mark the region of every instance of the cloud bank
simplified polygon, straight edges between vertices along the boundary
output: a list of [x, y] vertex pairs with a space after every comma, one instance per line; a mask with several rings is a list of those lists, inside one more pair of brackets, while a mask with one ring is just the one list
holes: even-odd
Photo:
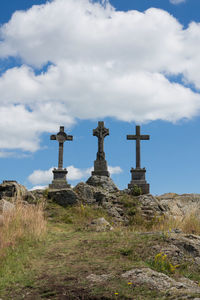
[[[108, 2], [94, 3], [88, 0], [55, 0], [42, 5], [37, 5], [26, 11], [18, 11], [14, 13], [10, 21], [0, 28], [0, 57], [2, 64], [11, 57], [16, 59], [19, 65], [3, 71], [0, 77], [0, 128], [1, 132], [0, 149], [12, 149], [17, 148], [27, 151], [37, 151], [40, 146], [40, 135], [45, 132], [54, 132], [61, 124], [68, 128], [72, 126], [78, 119], [102, 119], [106, 117], [111, 117], [124, 121], [146, 122], [160, 119], [172, 122], [185, 118], [189, 119], [200, 114], [200, 78], [199, 74], [200, 64], [200, 24], [193, 22], [186, 29], [172, 16], [164, 10], [152, 8], [144, 12], [134, 10], [125, 12], [115, 10]], [[176, 78], [181, 78], [181, 82], [176, 82]]]
[[[33, 184], [34, 185], [50, 184], [53, 178], [53, 174], [52, 173], [53, 167], [48, 170], [36, 170], [31, 174], [30, 174], [28, 178], [29, 182]], [[72, 181], [74, 180], [78, 180], [89, 177], [91, 174], [92, 169], [93, 171], [93, 167], [85, 169], [81, 169], [77, 168], [72, 165], [67, 167], [68, 172], [67, 177], [67, 179]], [[108, 169], [111, 175], [116, 174], [118, 174], [122, 172], [122, 169], [118, 166], [114, 167], [110, 166], [108, 166]]]

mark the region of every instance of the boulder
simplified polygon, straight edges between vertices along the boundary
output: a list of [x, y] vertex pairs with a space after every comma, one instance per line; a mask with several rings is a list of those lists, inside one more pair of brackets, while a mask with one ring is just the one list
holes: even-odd
[[0, 184], [0, 199], [7, 197], [10, 198], [20, 199], [24, 200], [25, 197], [27, 197], [28, 192], [26, 188], [23, 185], [19, 184], [15, 181], [6, 181], [8, 180], [4, 181], [2, 182], [4, 183]]
[[74, 192], [78, 195], [79, 199], [84, 201], [85, 202], [89, 204], [95, 203], [96, 201], [94, 197], [95, 192], [95, 188], [94, 187], [87, 184], [83, 182], [78, 183], [73, 189]]
[[100, 232], [104, 231], [108, 231], [113, 230], [113, 228], [110, 224], [110, 223], [105, 220], [105, 218], [101, 217], [103, 218], [98, 218], [93, 220], [89, 225], [88, 228], [94, 231]]
[[78, 196], [72, 189], [68, 188], [64, 189], [57, 189], [49, 190], [48, 194], [48, 198], [55, 202], [56, 203], [64, 207], [66, 207], [69, 205], [74, 205], [78, 203]]
[[88, 179], [86, 183], [89, 185], [96, 187], [100, 187], [108, 192], [114, 192], [118, 191], [118, 189], [116, 185], [114, 183], [110, 177], [105, 176], [101, 176], [93, 175]]

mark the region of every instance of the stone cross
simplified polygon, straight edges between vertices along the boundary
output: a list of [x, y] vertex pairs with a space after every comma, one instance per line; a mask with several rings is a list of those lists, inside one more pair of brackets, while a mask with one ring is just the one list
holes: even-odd
[[140, 151], [140, 140], [149, 140], [150, 138], [150, 136], [148, 135], [140, 135], [140, 126], [136, 126], [136, 135], [127, 135], [127, 140], [136, 140], [136, 169], [140, 169], [141, 168]]
[[109, 136], [109, 129], [108, 129], [104, 127], [104, 123], [103, 121], [99, 121], [98, 123], [98, 127], [97, 128], [93, 130], [93, 136], [96, 136], [98, 139], [98, 145], [97, 160], [105, 160], [104, 143], [104, 139], [108, 134]]
[[63, 154], [64, 142], [67, 141], [71, 141], [73, 140], [73, 136], [69, 135], [67, 135], [64, 131], [64, 126], [60, 126], [60, 132], [57, 133], [57, 135], [51, 135], [50, 139], [53, 140], [57, 140], [59, 143], [59, 149], [58, 166], [58, 170], [62, 170], [63, 168]]

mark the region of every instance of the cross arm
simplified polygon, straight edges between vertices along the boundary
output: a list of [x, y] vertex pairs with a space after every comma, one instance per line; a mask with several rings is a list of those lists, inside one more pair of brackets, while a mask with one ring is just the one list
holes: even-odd
[[127, 135], [127, 140], [136, 140], [137, 138], [137, 136], [135, 135]]
[[51, 135], [50, 138], [50, 140], [56, 140], [56, 135]]
[[93, 136], [98, 136], [98, 130], [97, 129], [93, 129]]
[[148, 135], [141, 135], [140, 138], [142, 140], [150, 140], [150, 136]]
[[73, 136], [71, 135], [67, 135], [67, 140], [72, 141], [73, 141]]

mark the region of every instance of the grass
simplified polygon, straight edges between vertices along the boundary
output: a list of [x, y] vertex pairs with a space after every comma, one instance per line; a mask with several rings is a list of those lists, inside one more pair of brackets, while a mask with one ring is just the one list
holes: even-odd
[[[149, 234], [141, 232], [145, 229], [144, 224], [137, 223], [137, 218], [133, 219], [137, 227], [131, 226], [114, 225], [114, 231], [104, 232], [87, 231], [87, 227], [91, 220], [98, 217], [103, 217], [112, 222], [108, 217], [105, 210], [85, 205], [64, 208], [56, 204], [49, 202], [45, 209], [47, 224], [44, 218], [44, 207], [40, 206], [21, 207], [11, 214], [6, 228], [0, 228], [3, 235], [4, 246], [1, 250], [0, 273], [0, 296], [4, 300], [17, 299], [91, 299], [168, 299], [165, 294], [151, 289], [147, 285], [139, 286], [135, 285], [122, 278], [121, 274], [136, 267], [148, 267], [165, 273], [171, 276], [183, 275], [194, 280], [200, 280], [198, 267], [193, 263], [183, 265], [173, 270], [174, 265], [162, 254], [158, 257], [155, 248], [158, 244], [162, 247], [168, 246], [168, 236], [156, 231], [169, 230], [175, 223], [168, 219], [161, 219], [154, 227], [155, 233]], [[129, 197], [120, 198], [126, 210], [131, 210], [130, 217], [134, 218], [138, 213], [138, 206], [137, 199]], [[87, 276], [91, 274], [101, 275], [106, 274], [112, 275], [108, 281], [101, 283], [89, 282]], [[184, 220], [193, 231], [198, 226], [189, 217]], [[136, 230], [140, 229], [138, 234]], [[9, 241], [9, 235], [12, 242]]]
[[170, 232], [174, 229], [179, 229], [184, 233], [189, 234], [193, 234], [200, 235], [200, 219], [199, 217], [194, 210], [187, 214], [183, 217], [171, 217], [173, 216], [167, 217], [162, 216], [164, 217], [157, 218], [157, 222], [153, 224], [152, 225], [152, 230], [156, 231], [161, 230], [159, 231]]
[[44, 238], [46, 231], [46, 221], [44, 217], [44, 210], [43, 204], [33, 205], [24, 205], [21, 201], [17, 201], [15, 209], [11, 210], [4, 213], [3, 226], [0, 227], [0, 291], [4, 290], [8, 286], [17, 284], [18, 282], [22, 282], [26, 285], [29, 285], [31, 276], [31, 272], [27, 274], [28, 262], [28, 258], [34, 254], [33, 249], [36, 249], [40, 243]]

